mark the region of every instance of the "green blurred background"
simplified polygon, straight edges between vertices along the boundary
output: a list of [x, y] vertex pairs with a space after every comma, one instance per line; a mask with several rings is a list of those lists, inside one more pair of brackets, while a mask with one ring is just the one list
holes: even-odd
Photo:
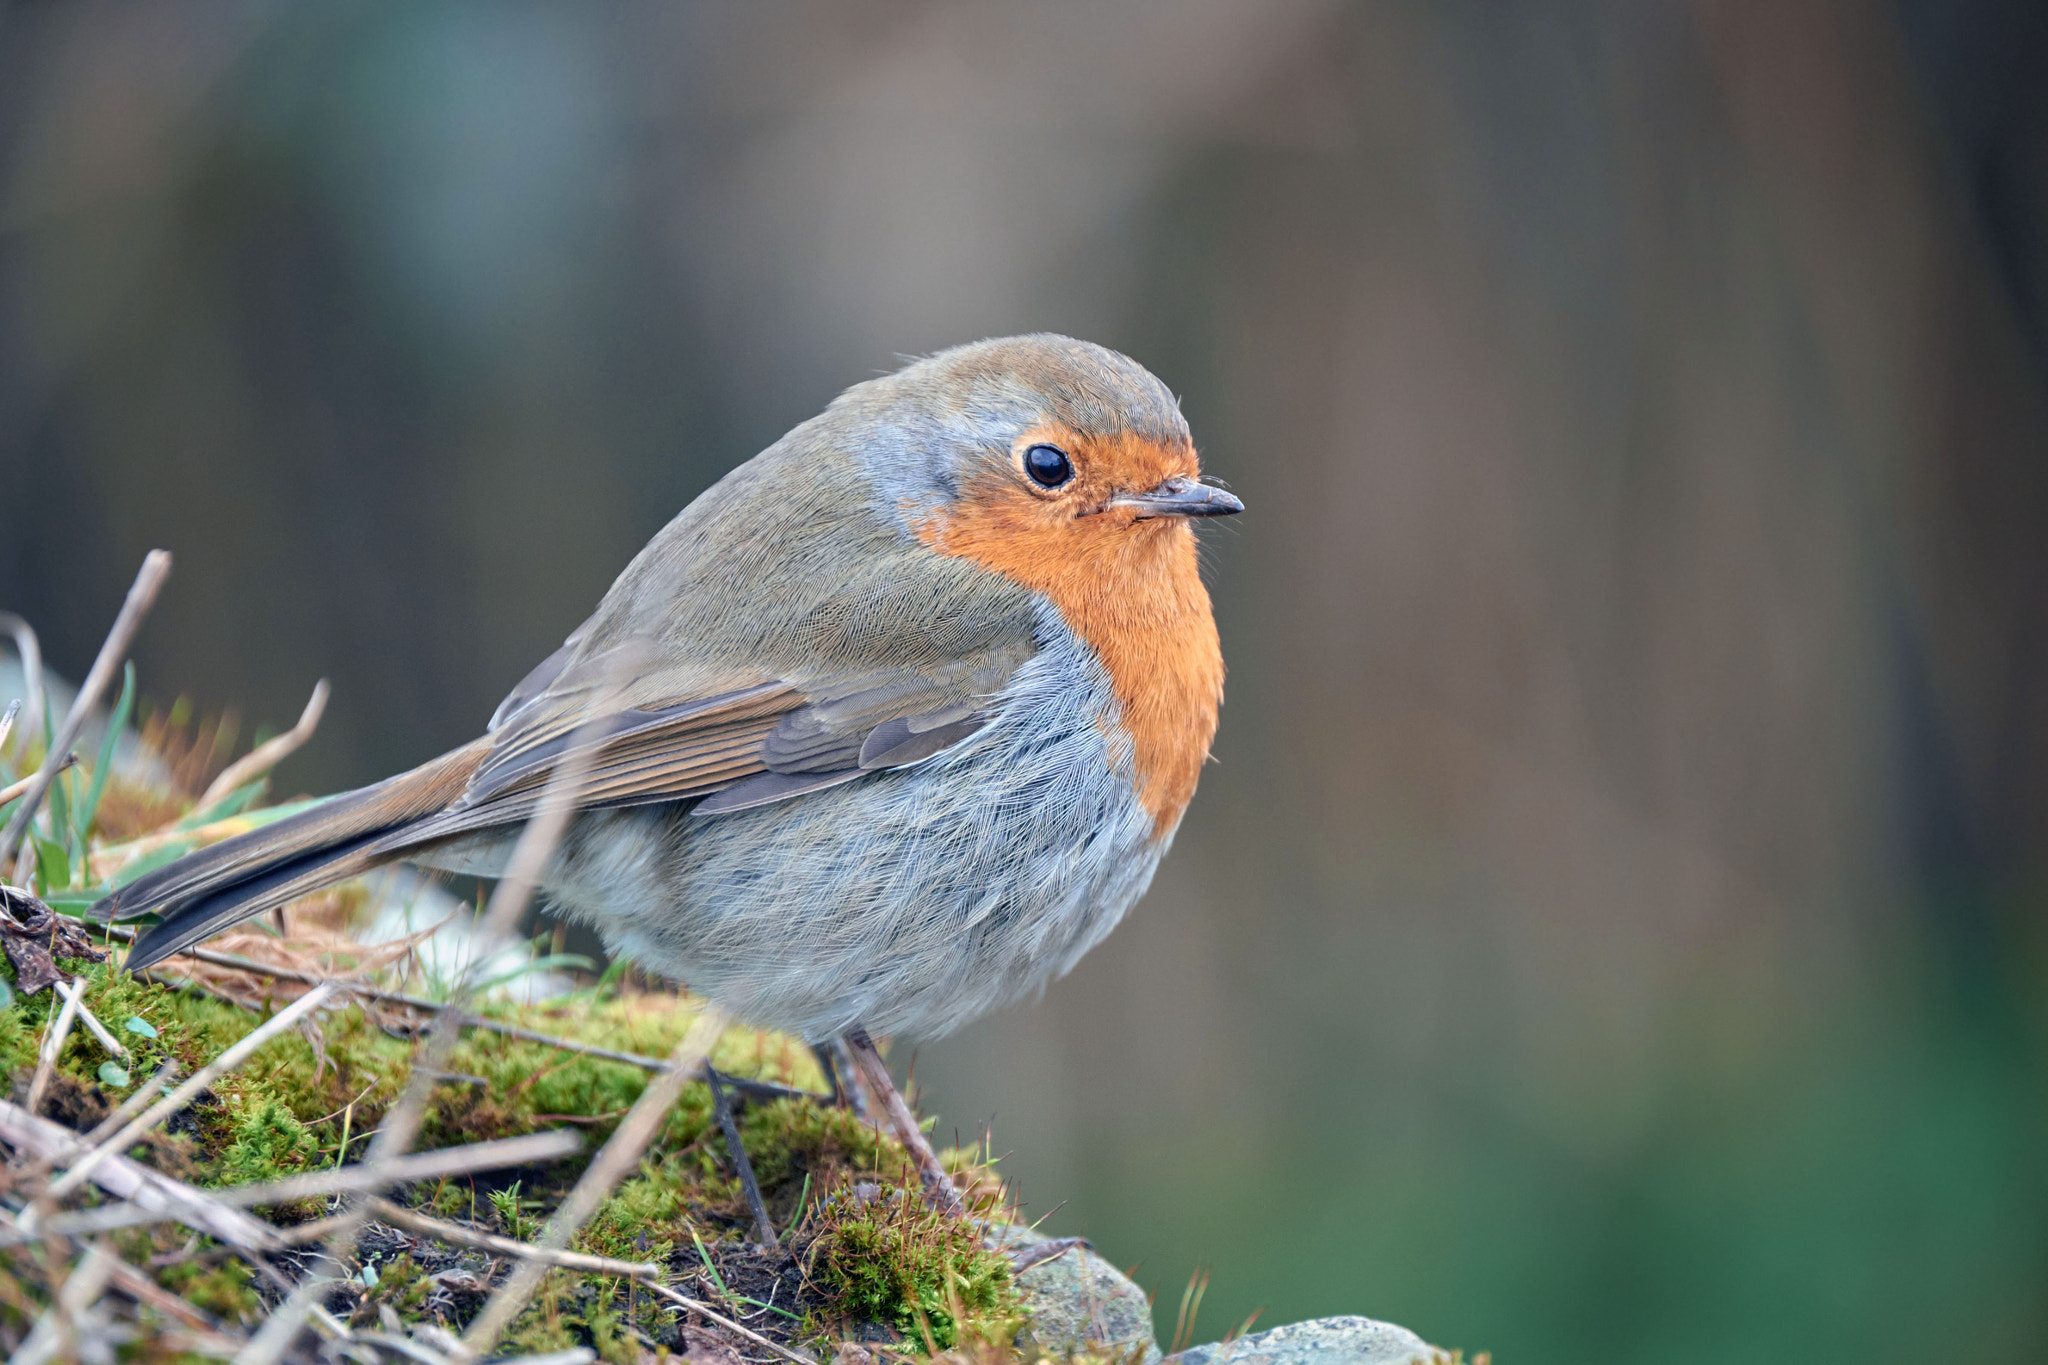
[[715, 477], [895, 357], [990, 334], [1054, 328], [1127, 349], [1181, 393], [1206, 461], [1252, 508], [1205, 542], [1232, 677], [1216, 758], [1155, 891], [1114, 938], [1039, 1002], [920, 1049], [917, 1074], [947, 1128], [992, 1129], [1027, 1202], [1157, 1287], [1167, 1327], [1193, 1267], [1214, 1267], [1200, 1330], [1363, 1311], [1512, 1364], [2039, 1358], [2048, 1334], [2048, 937], [2048, 11], [1994, 0], [1331, 4], [1318, 0], [1127, 0], [1114, 4], [45, 4], [0, 7], [0, 605], [31, 617], [55, 669], [81, 676], [144, 550], [172, 548], [178, 569], [138, 649], [144, 693], [287, 725], [320, 675], [336, 686], [320, 737], [281, 772], [287, 792], [361, 784], [473, 736], [507, 687], [576, 624], [640, 543]]

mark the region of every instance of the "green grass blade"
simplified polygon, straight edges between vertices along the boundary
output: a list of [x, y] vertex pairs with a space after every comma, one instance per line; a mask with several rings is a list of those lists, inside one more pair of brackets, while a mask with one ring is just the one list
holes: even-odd
[[692, 1227], [691, 1236], [709, 1276], [721, 1296], [728, 1299], [732, 1297], [700, 1237]]
[[180, 830], [193, 830], [215, 821], [240, 813], [264, 791], [267, 781], [266, 776], [239, 787], [212, 805], [193, 812], [177, 822], [176, 828]]
[[55, 841], [32, 835], [36, 852], [37, 869], [42, 885], [41, 890], [45, 898], [53, 891], [70, 888], [71, 872], [68, 850]]
[[[59, 841], [69, 840], [69, 805], [64, 773], [59, 773], [51, 782], [47, 791], [45, 813], [48, 833]], [[52, 715], [54, 708], [46, 705], [44, 717], [46, 763], [53, 750], [55, 736]], [[55, 889], [46, 885], [46, 889]]]

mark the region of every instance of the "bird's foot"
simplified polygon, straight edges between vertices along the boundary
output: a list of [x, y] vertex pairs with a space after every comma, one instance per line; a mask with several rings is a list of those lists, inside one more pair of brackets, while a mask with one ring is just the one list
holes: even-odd
[[951, 1216], [965, 1217], [966, 1209], [950, 1173], [945, 1169], [890, 1075], [871, 1038], [861, 1029], [849, 1030], [842, 1039], [869, 1094], [879, 1102], [894, 1133], [916, 1163], [928, 1202]]

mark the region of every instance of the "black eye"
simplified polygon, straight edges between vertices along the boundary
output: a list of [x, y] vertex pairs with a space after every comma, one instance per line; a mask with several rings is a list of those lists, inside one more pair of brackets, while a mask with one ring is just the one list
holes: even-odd
[[1068, 456], [1055, 446], [1040, 444], [1027, 449], [1024, 458], [1024, 464], [1031, 478], [1041, 486], [1050, 489], [1060, 486], [1072, 479], [1073, 471]]

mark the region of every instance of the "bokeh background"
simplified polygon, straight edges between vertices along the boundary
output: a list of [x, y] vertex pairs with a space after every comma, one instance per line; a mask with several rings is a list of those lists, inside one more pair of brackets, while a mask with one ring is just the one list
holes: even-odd
[[1206, 460], [1252, 508], [1205, 542], [1232, 677], [1216, 757], [1157, 887], [1122, 930], [1042, 1000], [920, 1049], [916, 1072], [947, 1128], [992, 1130], [1028, 1203], [1156, 1286], [1167, 1327], [1194, 1266], [1213, 1268], [1201, 1329], [1366, 1311], [1511, 1364], [2038, 1358], [2048, 1331], [2048, 881], [2048, 10], [1999, 0], [1632, 0], [1582, 4], [1169, 0], [1090, 5], [245, 3], [0, 7], [0, 604], [36, 621], [53, 666], [79, 677], [146, 548], [172, 548], [178, 568], [138, 650], [144, 693], [287, 725], [320, 675], [336, 688], [320, 738], [281, 772], [286, 790], [325, 791], [370, 780], [471, 737], [510, 684], [575, 626], [642, 540], [718, 475], [895, 357], [986, 335], [1054, 328], [1126, 349], [1180, 391]]

